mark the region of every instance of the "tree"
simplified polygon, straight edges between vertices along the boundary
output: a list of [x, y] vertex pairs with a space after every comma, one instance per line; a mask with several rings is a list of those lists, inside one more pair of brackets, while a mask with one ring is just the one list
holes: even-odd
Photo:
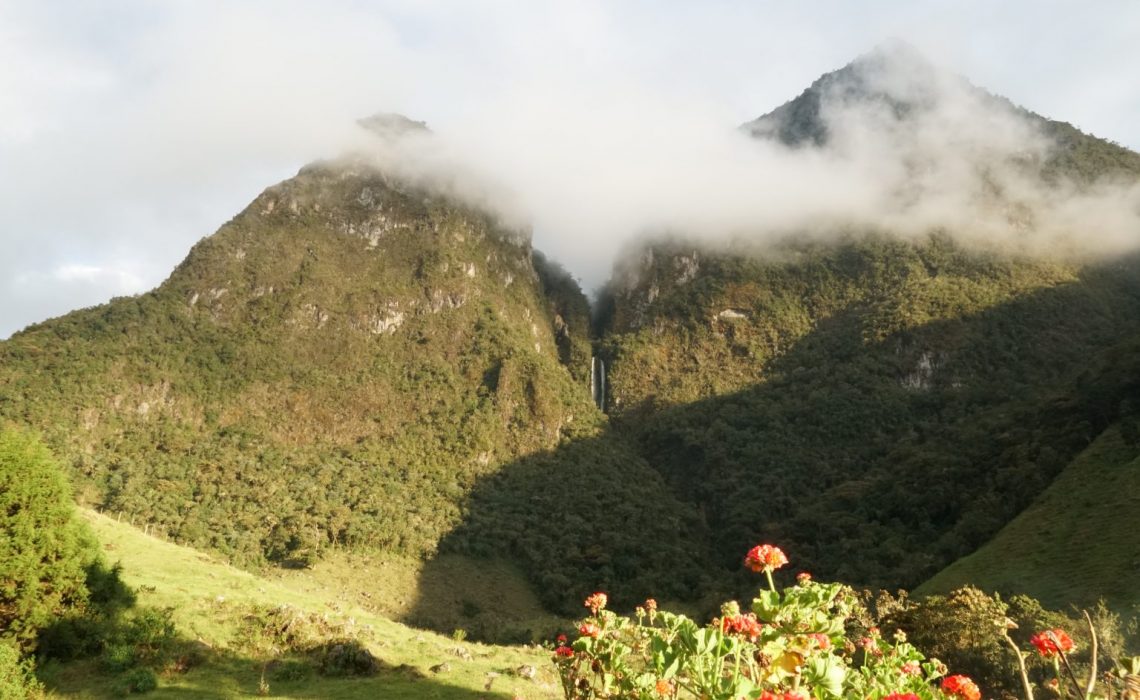
[[0, 641], [12, 642], [26, 650], [31, 648], [39, 630], [68, 611], [83, 606], [88, 596], [86, 582], [87, 568], [98, 559], [95, 544], [75, 517], [74, 506], [66, 480], [48, 450], [34, 436], [22, 431], [0, 430]]

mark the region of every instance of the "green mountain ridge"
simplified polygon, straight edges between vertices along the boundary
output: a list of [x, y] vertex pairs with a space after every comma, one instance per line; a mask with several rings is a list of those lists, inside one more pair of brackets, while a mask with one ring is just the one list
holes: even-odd
[[[241, 566], [307, 566], [334, 548], [429, 558], [448, 534], [468, 521], [474, 491], [504, 505], [480, 524], [510, 537], [450, 549], [479, 557], [502, 557], [522, 564], [546, 602], [564, 610], [604, 579], [619, 598], [633, 600], [667, 588], [680, 554], [701, 553], [702, 530], [682, 527], [695, 518], [649, 466], [615, 444], [558, 475], [567, 479], [562, 495], [593, 483], [598, 498], [577, 498], [564, 509], [534, 510], [549, 487], [545, 472], [520, 481], [495, 475], [570, 442], [593, 440], [606, 422], [589, 395], [589, 306], [567, 273], [531, 250], [526, 233], [503, 229], [492, 217], [395, 180], [363, 161], [343, 160], [307, 166], [294, 178], [270, 188], [215, 234], [203, 240], [155, 291], [29, 327], [0, 345], [0, 420], [37, 427], [70, 471], [81, 502], [132, 520], [181, 543], [222, 553]], [[598, 547], [618, 549], [640, 572], [626, 581], [599, 559], [588, 565], [567, 551], [574, 523], [590, 523]], [[560, 538], [518, 543], [520, 510], [540, 520], [561, 512]], [[610, 508], [638, 494], [649, 497], [635, 512]], [[529, 641], [535, 631], [496, 631]], [[415, 616], [427, 624], [440, 618], [440, 611]], [[438, 625], [455, 624], [449, 612]]]

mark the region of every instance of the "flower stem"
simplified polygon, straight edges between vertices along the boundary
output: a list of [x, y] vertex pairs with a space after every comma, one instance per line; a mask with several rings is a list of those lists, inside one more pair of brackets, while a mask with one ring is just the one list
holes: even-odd
[[1073, 684], [1082, 700], [1087, 700], [1087, 696], [1076, 677], [1074, 672], [1067, 659], [1066, 655], [1062, 651], [1058, 650], [1058, 653], [1069, 676]]
[[1097, 663], [1098, 641], [1095, 629], [1088, 613], [1086, 609], [1083, 613], [1088, 626], [1090, 638], [1090, 666], [1089, 677], [1085, 692], [1086, 696], [1091, 696], [1095, 689], [1097, 678]]
[[1007, 628], [1003, 633], [1003, 636], [1013, 650], [1017, 659], [1020, 673], [1026, 698], [1026, 700], [1034, 700], [1032, 689], [1027, 672], [1024, 656], [1010, 636]]
[[765, 567], [764, 572], [768, 582], [769, 588], [772, 592], [776, 592], [776, 590], [773, 579], [772, 575], [772, 571], [770, 567]]

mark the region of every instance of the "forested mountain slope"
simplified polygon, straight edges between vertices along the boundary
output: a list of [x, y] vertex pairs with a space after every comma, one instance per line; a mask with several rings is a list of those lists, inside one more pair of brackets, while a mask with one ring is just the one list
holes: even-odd
[[749, 541], [779, 541], [813, 572], [865, 585], [913, 586], [983, 543], [1038, 495], [1059, 471], [1127, 407], [1127, 386], [1087, 382], [1087, 370], [1140, 325], [1140, 267], [1134, 259], [1091, 265], [1074, 265], [970, 251], [939, 235], [919, 243], [868, 234], [832, 244], [787, 244], [762, 252], [710, 250], [677, 242], [650, 246], [611, 301], [603, 353], [609, 363], [609, 400], [615, 430], [634, 441], [641, 455], [668, 479], [678, 496], [695, 503], [714, 538], [714, 557], [728, 568]]
[[[163, 284], [153, 291], [37, 324], [0, 344], [0, 419], [41, 429], [59, 457], [70, 466], [81, 500], [195, 546], [217, 550], [246, 566], [268, 560], [302, 565], [333, 544], [426, 557], [461, 519], [473, 486], [515, 459], [598, 433], [603, 418], [588, 396], [588, 307], [572, 278], [532, 253], [527, 234], [502, 228], [492, 217], [392, 179], [363, 160], [347, 159], [307, 166], [296, 177], [268, 189], [215, 234], [201, 241]], [[698, 534], [679, 530], [680, 506], [647, 468], [640, 473], [615, 462], [589, 465], [614, 494], [650, 493], [650, 504], [622, 521], [636, 533], [629, 541], [639, 560], [660, 560], [643, 549], [663, 540], [679, 546]], [[608, 524], [600, 504], [580, 499], [573, 506], [580, 519]], [[660, 568], [642, 573], [649, 580], [667, 574]]]

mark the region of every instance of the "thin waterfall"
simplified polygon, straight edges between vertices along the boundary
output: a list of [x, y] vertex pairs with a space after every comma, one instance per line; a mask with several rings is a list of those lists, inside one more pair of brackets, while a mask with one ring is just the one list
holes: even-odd
[[591, 388], [592, 397], [599, 409], [604, 410], [605, 404], [605, 368], [604, 361], [597, 357], [592, 357]]

